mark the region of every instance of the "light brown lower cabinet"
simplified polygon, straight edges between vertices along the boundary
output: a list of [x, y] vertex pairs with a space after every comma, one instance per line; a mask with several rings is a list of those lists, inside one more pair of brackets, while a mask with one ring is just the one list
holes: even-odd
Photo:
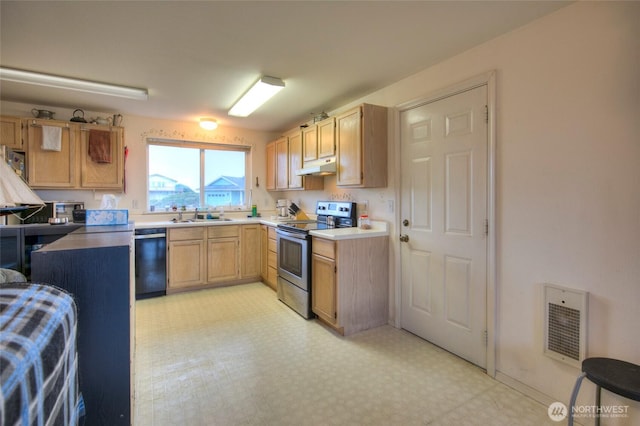
[[225, 225], [177, 227], [168, 229], [168, 277], [167, 294], [190, 290], [243, 283], [260, 278], [260, 254], [259, 225]]
[[334, 329], [341, 334], [346, 335], [383, 325], [388, 323], [388, 237], [381, 237], [349, 239], [339, 241], [313, 237], [312, 244], [312, 309], [321, 321]]
[[245, 278], [260, 277], [260, 246], [261, 240], [260, 227], [259, 223], [254, 225], [243, 225], [241, 228], [241, 243], [240, 248], [241, 266], [240, 270], [241, 278]]
[[277, 288], [277, 239], [275, 227], [265, 225], [261, 225], [261, 275], [263, 282], [274, 290]]
[[240, 234], [238, 225], [232, 225], [228, 226], [211, 226], [207, 228], [208, 237], [207, 244], [207, 283], [219, 283], [237, 280], [240, 274], [239, 267], [239, 238]]
[[188, 289], [203, 286], [206, 282], [207, 278], [206, 273], [206, 257], [205, 232], [206, 228], [202, 227], [186, 227], [184, 228], [174, 228], [168, 230], [168, 281], [167, 294], [172, 291]]

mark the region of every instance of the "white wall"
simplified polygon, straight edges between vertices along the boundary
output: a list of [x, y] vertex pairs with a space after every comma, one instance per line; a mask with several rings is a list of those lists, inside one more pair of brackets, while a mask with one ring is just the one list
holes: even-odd
[[[566, 403], [579, 370], [542, 355], [543, 315], [541, 283], [547, 282], [589, 291], [588, 356], [609, 356], [640, 364], [640, 185], [640, 2], [579, 2], [390, 86], [360, 100], [395, 107], [494, 68], [497, 72], [497, 206], [497, 368], [502, 378], [516, 385], [520, 383]], [[614, 421], [610, 424], [640, 424], [640, 404], [616, 398], [617, 403], [632, 406], [630, 417]], [[581, 402], [593, 405], [592, 387], [584, 385]], [[377, 191], [359, 191], [356, 198], [376, 199]], [[604, 404], [612, 400], [605, 391]]]

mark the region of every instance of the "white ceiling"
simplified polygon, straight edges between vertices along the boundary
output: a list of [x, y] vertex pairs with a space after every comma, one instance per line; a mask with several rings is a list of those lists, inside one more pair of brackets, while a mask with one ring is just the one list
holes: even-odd
[[[313, 113], [332, 110], [564, 6], [570, 2], [538, 1], [353, 1], [260, 1], [256, 2], [236, 1], [68, 1], [50, 1], [38, 2], [1, 0], [0, 5], [0, 62], [2, 66], [149, 89], [149, 101], [136, 101], [5, 82], [0, 85], [0, 99], [43, 106], [55, 106], [195, 122], [201, 116], [214, 116], [222, 125], [269, 131], [284, 130], [309, 120]], [[286, 88], [246, 119], [227, 116], [228, 109], [261, 74], [284, 79]]]

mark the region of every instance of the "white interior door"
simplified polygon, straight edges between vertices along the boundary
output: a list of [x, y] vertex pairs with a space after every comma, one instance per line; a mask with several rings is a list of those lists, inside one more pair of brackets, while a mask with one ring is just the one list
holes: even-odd
[[486, 367], [486, 348], [487, 238], [485, 229], [487, 218], [487, 159], [488, 141], [486, 113], [487, 89], [485, 85], [435, 101], [413, 107], [400, 112], [401, 139], [401, 241], [401, 291], [402, 327], [411, 332], [481, 367]]

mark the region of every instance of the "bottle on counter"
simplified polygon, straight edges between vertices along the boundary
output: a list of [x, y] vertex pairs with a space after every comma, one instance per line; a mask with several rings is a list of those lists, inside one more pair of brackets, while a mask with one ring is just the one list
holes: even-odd
[[371, 223], [368, 214], [361, 214], [358, 220], [358, 227], [361, 229], [371, 229]]
[[258, 205], [254, 204], [252, 206], [252, 217], [257, 217], [257, 206]]

